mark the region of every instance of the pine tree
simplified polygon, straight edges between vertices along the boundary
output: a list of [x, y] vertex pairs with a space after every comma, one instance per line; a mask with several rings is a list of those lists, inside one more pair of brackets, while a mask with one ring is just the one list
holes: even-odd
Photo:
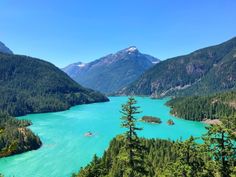
[[208, 144], [208, 150], [211, 154], [212, 155], [212, 159], [216, 162], [218, 168], [219, 174], [220, 172], [221, 177], [229, 177], [232, 173], [234, 169], [233, 169], [236, 163], [236, 148], [235, 146], [236, 142], [236, 138], [235, 133], [233, 133], [231, 129], [226, 128], [222, 125], [212, 125], [208, 127], [207, 126], [208, 131], [204, 139], [206, 144]]
[[222, 121], [225, 127], [234, 131], [236, 131], [236, 113], [235, 115], [229, 116], [223, 118]]
[[140, 141], [136, 132], [142, 130], [142, 128], [140, 128], [136, 127], [136, 124], [137, 120], [135, 116], [135, 115], [140, 113], [139, 108], [139, 107], [135, 105], [138, 102], [133, 98], [135, 97], [130, 97], [127, 103], [123, 105], [122, 106], [122, 111], [121, 109], [122, 116], [121, 118], [122, 122], [121, 126], [127, 129], [125, 133], [125, 147], [127, 152], [128, 150], [128, 163], [127, 161], [128, 168], [126, 168], [127, 173], [126, 175], [130, 177], [137, 176], [142, 176], [146, 173], [145, 171], [143, 159], [143, 155], [144, 147], [140, 142]]
[[185, 141], [181, 142], [175, 142], [175, 146], [174, 144], [176, 154], [176, 158], [175, 162], [169, 164], [164, 172], [166, 176], [175, 177], [173, 176], [192, 177], [202, 177], [204, 172], [204, 166], [205, 166], [203, 153], [202, 152], [203, 146], [195, 142], [195, 138], [191, 136], [190, 138]]

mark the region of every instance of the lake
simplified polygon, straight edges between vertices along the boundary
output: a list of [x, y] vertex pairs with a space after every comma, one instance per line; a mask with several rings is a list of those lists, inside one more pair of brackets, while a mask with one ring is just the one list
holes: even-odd
[[[73, 172], [77, 172], [82, 167], [89, 163], [94, 154], [101, 156], [108, 147], [111, 139], [125, 130], [121, 128], [120, 113], [121, 105], [127, 101], [128, 97], [110, 97], [110, 102], [92, 104], [75, 106], [66, 111], [60, 112], [36, 114], [30, 114], [19, 118], [24, 119], [31, 120], [33, 125], [29, 128], [41, 138], [43, 145], [40, 149], [9, 157], [0, 159], [0, 172], [4, 174], [7, 177], [69, 177]], [[152, 99], [145, 97], [136, 97], [139, 106], [142, 111], [137, 117], [140, 118], [144, 115], [156, 116], [161, 118], [162, 123], [158, 125], [139, 122], [138, 126], [143, 128], [139, 135], [146, 138], [157, 138], [175, 140], [180, 139], [185, 139], [192, 135], [198, 137], [206, 132], [205, 125], [199, 122], [188, 121], [174, 117], [169, 113], [171, 109], [164, 104], [169, 100], [167, 99]], [[176, 124], [172, 126], [167, 125], [167, 120], [171, 118]], [[90, 137], [83, 136], [84, 134], [89, 131], [93, 132], [94, 136]]]

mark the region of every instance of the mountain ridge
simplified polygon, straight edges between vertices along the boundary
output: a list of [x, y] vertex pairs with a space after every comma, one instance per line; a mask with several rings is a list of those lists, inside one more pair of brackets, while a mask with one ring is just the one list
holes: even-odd
[[130, 83], [143, 73], [143, 72], [157, 63], [161, 61], [156, 58], [149, 55], [140, 53], [136, 46], [131, 46], [113, 54], [109, 54], [105, 56], [88, 63], [77, 62], [66, 67], [62, 69], [65, 72], [72, 78], [76, 81], [82, 85], [93, 89], [97, 89], [97, 90], [107, 94], [112, 93], [122, 87]]
[[[236, 66], [235, 59], [236, 37], [220, 44], [208, 47], [203, 48], [190, 53], [190, 54], [175, 57], [162, 61], [160, 64], [156, 65], [148, 70], [143, 74], [135, 81], [128, 86], [121, 89], [116, 93], [119, 95], [143, 95], [155, 97], [171, 96], [182, 95], [194, 95], [203, 94], [202, 91], [206, 94], [219, 91], [226, 90], [234, 89], [236, 84], [235, 81], [236, 80], [235, 75]], [[223, 84], [222, 83], [225, 78], [227, 81], [227, 77], [231, 78], [230, 82], [232, 86], [228, 88], [226, 86], [217, 90], [217, 84], [213, 83]], [[227, 66], [231, 66], [230, 74], [225, 71], [221, 70], [221, 65], [228, 63]], [[214, 79], [213, 75], [217, 75], [216, 67], [217, 65], [219, 70], [223, 73], [222, 77], [220, 82], [220, 77]], [[204, 89], [201, 88], [201, 84], [205, 85]], [[208, 76], [210, 79], [206, 80]], [[223, 62], [220, 66], [220, 62]], [[212, 80], [213, 82], [209, 82]]]
[[40, 59], [34, 58], [28, 56], [7, 54], [0, 53], [0, 92], [2, 93], [0, 96], [0, 109], [3, 111], [8, 113], [12, 116], [19, 116], [24, 115], [30, 113], [38, 113], [45, 112], [60, 111], [65, 110], [72, 106], [79, 104], [90, 103], [102, 101], [108, 101], [107, 97], [100, 93], [83, 87], [74, 81], [62, 71], [51, 63], [44, 61]]

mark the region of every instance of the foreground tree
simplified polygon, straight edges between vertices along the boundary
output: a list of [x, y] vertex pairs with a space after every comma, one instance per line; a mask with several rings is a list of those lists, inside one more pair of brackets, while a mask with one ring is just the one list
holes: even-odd
[[200, 144], [196, 143], [196, 138], [195, 138], [191, 136], [190, 138], [182, 142], [175, 142], [174, 147], [176, 155], [176, 159], [174, 162], [170, 163], [164, 171], [164, 176], [175, 177], [175, 176], [190, 177], [201, 177], [206, 176], [208, 177], [213, 176], [212, 168], [210, 171], [210, 169], [206, 170], [206, 165], [205, 163], [209, 158], [206, 151], [205, 152], [206, 147], [204, 144]]
[[236, 114], [228, 117], [224, 117], [222, 120], [223, 124], [226, 128], [231, 129], [231, 130], [236, 132]]
[[125, 133], [125, 146], [124, 152], [128, 152], [128, 155], [126, 159], [125, 157], [125, 153], [122, 158], [126, 161], [126, 165], [125, 176], [133, 177], [133, 176], [137, 177], [138, 176], [144, 176], [146, 173], [143, 160], [144, 148], [145, 147], [141, 144], [136, 131], [139, 131], [143, 129], [141, 128], [136, 127], [137, 117], [136, 119], [135, 115], [140, 113], [139, 108], [136, 104], [138, 102], [133, 98], [135, 97], [130, 97], [127, 102], [126, 104], [122, 105], [122, 111], [121, 109], [122, 116], [121, 118], [122, 122], [121, 126], [127, 129]]
[[231, 130], [222, 125], [212, 125], [206, 128], [209, 130], [205, 136], [205, 142], [208, 146], [208, 152], [210, 152], [212, 159], [216, 164], [218, 170], [217, 170], [221, 177], [228, 177], [233, 174], [235, 166], [236, 166], [236, 137], [235, 133]]

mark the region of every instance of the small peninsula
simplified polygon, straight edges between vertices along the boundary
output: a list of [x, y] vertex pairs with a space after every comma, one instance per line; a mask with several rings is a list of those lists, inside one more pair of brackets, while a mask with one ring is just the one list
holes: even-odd
[[6, 114], [2, 113], [0, 113], [0, 158], [12, 155], [17, 154], [31, 150], [35, 150], [41, 147], [42, 143], [39, 138], [38, 136], [34, 135], [32, 131], [26, 127], [32, 124], [31, 123], [31, 122], [24, 120], [19, 120]]

